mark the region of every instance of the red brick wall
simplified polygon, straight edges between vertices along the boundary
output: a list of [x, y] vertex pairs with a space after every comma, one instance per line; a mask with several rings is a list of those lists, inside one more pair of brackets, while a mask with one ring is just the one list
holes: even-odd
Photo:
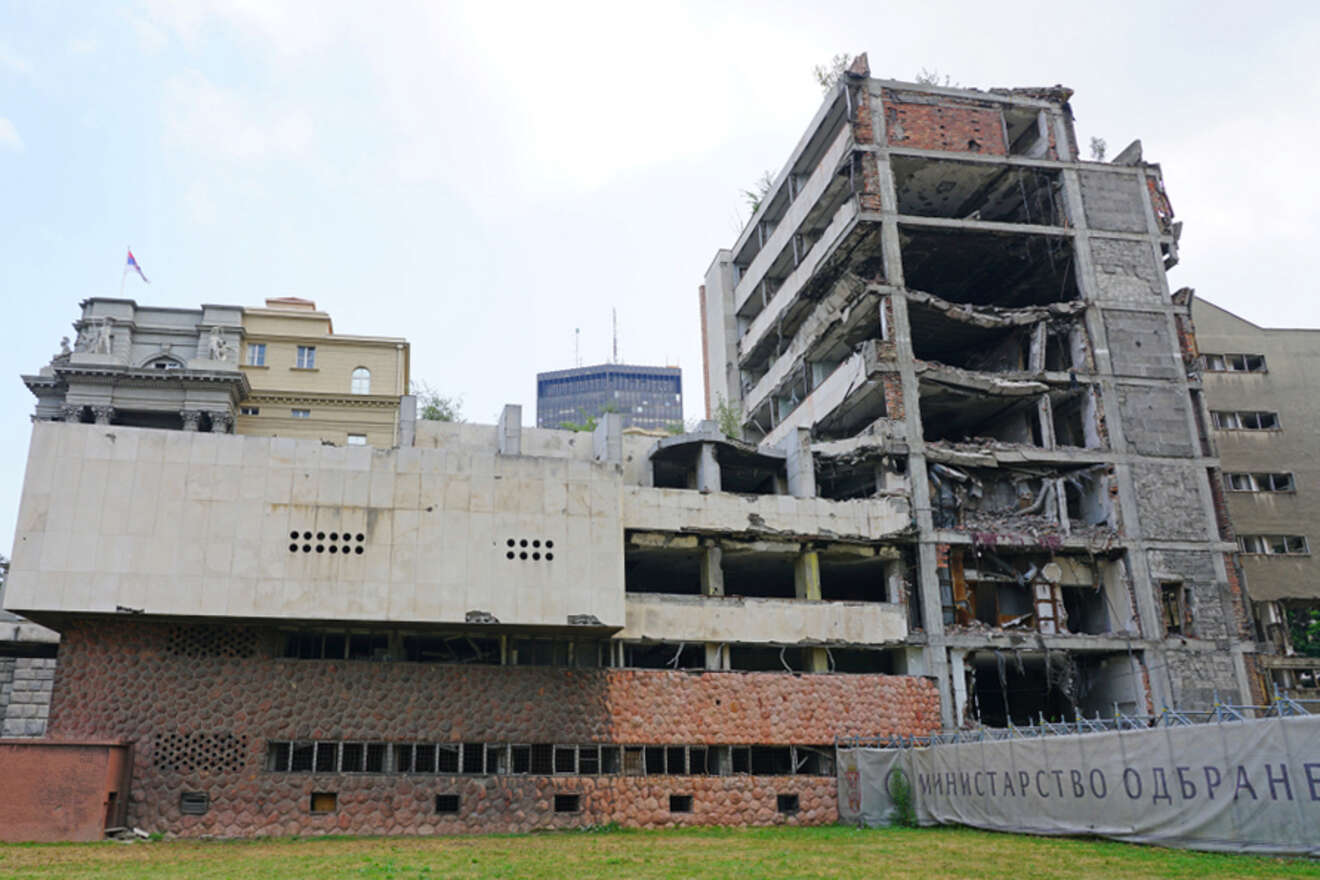
[[127, 772], [130, 758], [128, 746], [106, 743], [54, 743], [47, 740], [0, 740], [0, 792], [0, 841], [100, 841], [108, 822], [122, 821], [122, 798], [126, 795]]
[[922, 149], [983, 153], [993, 155], [1008, 155], [1004, 137], [1001, 112], [996, 108], [986, 108], [947, 101], [941, 104], [905, 103], [888, 94], [884, 101], [888, 139], [890, 145]]
[[[172, 655], [169, 625], [141, 622], [85, 622], [65, 628], [49, 723], [52, 737], [117, 737], [136, 742], [130, 822], [151, 830], [230, 836], [261, 833], [430, 833], [425, 829], [497, 831], [610, 822], [643, 826], [681, 823], [817, 823], [835, 820], [834, 779], [821, 777], [461, 777], [281, 774], [264, 771], [265, 741], [299, 739], [461, 742], [677, 744], [829, 744], [836, 735], [922, 734], [939, 727], [938, 694], [930, 680], [906, 676], [722, 673], [437, 665], [404, 663], [279, 660], [260, 648], [244, 658]], [[246, 752], [238, 769], [187, 773], [158, 769], [153, 759], [156, 734], [216, 732], [246, 736]], [[209, 792], [213, 807], [205, 817], [180, 817], [177, 800], [183, 790]], [[585, 795], [582, 814], [554, 814], [544, 802], [552, 793], [580, 791]], [[463, 812], [458, 818], [439, 818], [431, 811], [434, 793], [463, 793]], [[340, 809], [334, 816], [311, 815], [308, 800], [312, 791], [339, 791]], [[775, 793], [798, 793], [803, 809], [787, 817], [775, 811]], [[694, 794], [694, 813], [670, 816], [669, 794]]]

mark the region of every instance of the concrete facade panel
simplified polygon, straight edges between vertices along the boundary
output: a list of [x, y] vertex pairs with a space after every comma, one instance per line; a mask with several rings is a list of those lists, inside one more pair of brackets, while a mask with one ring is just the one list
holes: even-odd
[[1080, 171], [1079, 175], [1086, 219], [1089, 227], [1106, 231], [1147, 232], [1147, 222], [1145, 204], [1142, 194], [1143, 182], [1137, 175], [1095, 171]]
[[1187, 393], [1175, 387], [1118, 385], [1119, 408], [1125, 434], [1130, 451], [1145, 455], [1165, 457], [1192, 457], [1196, 451], [1187, 427], [1188, 403]]

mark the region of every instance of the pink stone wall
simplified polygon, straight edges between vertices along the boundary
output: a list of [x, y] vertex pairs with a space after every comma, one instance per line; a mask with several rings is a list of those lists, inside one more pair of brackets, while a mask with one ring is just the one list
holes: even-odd
[[[183, 834], [428, 833], [435, 830], [511, 830], [618, 822], [625, 825], [811, 823], [835, 821], [834, 779], [814, 776], [466, 777], [383, 774], [287, 774], [264, 770], [267, 740], [336, 740], [590, 744], [829, 745], [837, 735], [924, 734], [939, 727], [938, 694], [932, 682], [915, 676], [817, 675], [437, 665], [397, 662], [287, 660], [274, 658], [275, 632], [234, 630], [212, 639], [167, 623], [88, 619], [65, 627], [50, 717], [52, 737], [116, 739], [136, 743], [129, 821], [144, 828]], [[196, 766], [170, 766], [165, 757], [179, 740], [203, 735]], [[182, 791], [206, 791], [213, 805], [205, 816], [181, 816], [178, 801]], [[554, 814], [546, 800], [555, 793], [582, 792], [582, 813]], [[310, 813], [310, 793], [338, 791], [340, 808], [330, 816]], [[434, 794], [460, 793], [463, 808], [457, 818], [434, 815]], [[669, 814], [668, 794], [693, 794], [692, 814]], [[801, 809], [791, 816], [777, 813], [775, 794], [798, 794]]]

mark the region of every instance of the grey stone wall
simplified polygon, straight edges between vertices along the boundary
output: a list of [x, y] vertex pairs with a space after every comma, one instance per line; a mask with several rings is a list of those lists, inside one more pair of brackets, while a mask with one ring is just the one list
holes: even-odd
[[45, 735], [57, 660], [53, 658], [7, 657], [0, 659], [0, 737], [39, 737]]
[[1193, 439], [1187, 427], [1187, 395], [1178, 388], [1121, 385], [1117, 387], [1123, 429], [1131, 452], [1152, 456], [1191, 457], [1194, 453]]
[[1133, 176], [1101, 172], [1081, 171], [1079, 175], [1086, 220], [1089, 227], [1106, 231], [1147, 232], [1147, 222], [1140, 180]]
[[1237, 631], [1236, 625], [1229, 622], [1225, 596], [1227, 585], [1217, 581], [1213, 553], [1197, 551], [1168, 551], [1150, 550], [1147, 555], [1154, 580], [1179, 579], [1188, 590], [1194, 637], [1206, 639], [1228, 638]]
[[1150, 304], [1161, 301], [1163, 292], [1159, 277], [1163, 271], [1162, 266], [1156, 261], [1155, 252], [1149, 242], [1100, 238], [1091, 238], [1090, 244], [1100, 302], [1136, 302]]
[[1142, 534], [1150, 540], [1183, 540], [1198, 541], [1209, 540], [1205, 508], [1200, 493], [1200, 478], [1196, 469], [1177, 465], [1142, 462], [1133, 464], [1132, 473]]
[[[1166, 668], [1163, 672], [1171, 676], [1173, 698], [1177, 707], [1204, 709], [1213, 705], [1216, 697], [1225, 702], [1235, 702], [1238, 694], [1238, 687], [1231, 654], [1220, 653], [1167, 650], [1165, 654]], [[1163, 671], [1152, 668], [1151, 675], [1159, 675]]]
[[1172, 340], [1167, 315], [1160, 313], [1109, 310], [1104, 310], [1103, 315], [1113, 371], [1116, 375], [1125, 376], [1177, 379], [1181, 372], [1181, 362], [1173, 359], [1177, 347]]

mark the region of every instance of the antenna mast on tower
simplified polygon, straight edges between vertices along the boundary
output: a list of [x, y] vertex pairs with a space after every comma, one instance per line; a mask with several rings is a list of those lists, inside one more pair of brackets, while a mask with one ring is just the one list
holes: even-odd
[[619, 363], [618, 346], [618, 333], [617, 312], [617, 308], [612, 308], [613, 347], [613, 355], [612, 362], [616, 364]]
[[574, 362], [576, 367], [582, 367], [582, 362], [580, 352], [580, 328], [575, 328], [574, 355]]

